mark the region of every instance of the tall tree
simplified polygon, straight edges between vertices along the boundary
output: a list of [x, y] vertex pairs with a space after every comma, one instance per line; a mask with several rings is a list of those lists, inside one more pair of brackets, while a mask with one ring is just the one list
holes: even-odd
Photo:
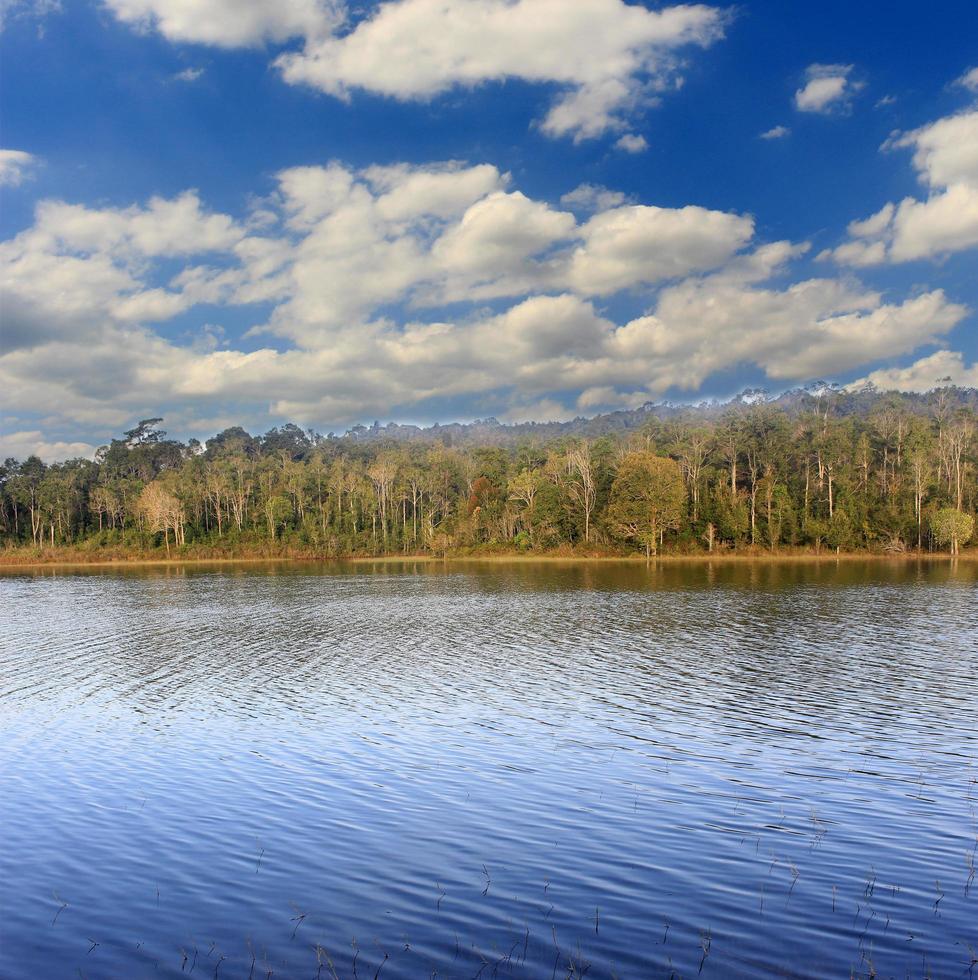
[[657, 552], [665, 531], [680, 527], [685, 497], [685, 490], [681, 470], [674, 460], [642, 451], [629, 453], [622, 461], [612, 486], [608, 515], [609, 525], [618, 536], [635, 540], [644, 545], [647, 558]]

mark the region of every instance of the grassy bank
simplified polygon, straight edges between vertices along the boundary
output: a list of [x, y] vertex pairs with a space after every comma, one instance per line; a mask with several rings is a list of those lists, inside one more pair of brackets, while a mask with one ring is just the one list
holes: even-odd
[[[594, 549], [582, 550], [563, 548], [550, 551], [529, 552], [515, 549], [461, 550], [436, 555], [431, 553], [359, 554], [330, 555], [317, 550], [289, 547], [239, 547], [228, 549], [190, 546], [172, 550], [169, 556], [161, 549], [130, 550], [117, 548], [51, 547], [36, 548], [32, 547], [8, 548], [0, 551], [0, 568], [24, 568], [53, 565], [78, 566], [133, 566], [286, 562], [352, 562], [356, 563], [405, 562], [617, 562], [646, 563], [645, 553]], [[776, 551], [746, 548], [738, 550], [719, 550], [711, 552], [663, 552], [651, 560], [663, 562], [798, 562], [883, 561], [947, 561], [956, 558], [949, 553], [925, 551], [887, 552], [856, 551], [836, 552], [830, 549], [783, 549]], [[978, 561], [978, 548], [972, 548], [955, 557], [959, 560]]]

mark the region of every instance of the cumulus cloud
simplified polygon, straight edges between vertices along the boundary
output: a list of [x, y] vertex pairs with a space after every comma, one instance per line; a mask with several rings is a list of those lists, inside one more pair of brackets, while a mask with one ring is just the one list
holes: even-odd
[[795, 107], [800, 111], [815, 113], [828, 113], [847, 108], [851, 95], [862, 87], [861, 83], [850, 80], [854, 65], [830, 64], [812, 64], [806, 69], [804, 86], [796, 91], [794, 98]]
[[23, 430], [0, 433], [0, 458], [14, 457], [21, 460], [35, 454], [46, 462], [54, 462], [78, 458], [93, 458], [97, 447], [86, 442], [49, 440], [41, 430]]
[[761, 133], [759, 138], [767, 140], [775, 140], [784, 138], [790, 135], [790, 129], [783, 125], [777, 125], [770, 129]]
[[235, 0], [105, 0], [106, 6], [119, 20], [141, 30], [156, 30], [172, 41], [208, 44], [227, 48], [255, 46], [270, 41], [281, 42], [293, 37], [314, 38], [327, 34], [339, 25], [342, 19], [341, 5], [330, 0], [250, 0], [246, 4]]
[[496, 191], [503, 190], [509, 183], [509, 175], [500, 173], [495, 167], [487, 164], [469, 167], [457, 162], [450, 162], [441, 166], [413, 167], [404, 164], [366, 168], [364, 176], [377, 198], [378, 211], [387, 220], [404, 220], [429, 215], [435, 218], [448, 219], [461, 213], [476, 201]]
[[893, 204], [887, 203], [880, 211], [866, 219], [851, 221], [847, 227], [848, 232], [853, 238], [872, 239], [884, 234], [892, 222], [895, 209]]
[[574, 215], [511, 189], [509, 177], [490, 166], [370, 167], [358, 173], [337, 165], [289, 169], [278, 176], [287, 225], [305, 235], [296, 245], [286, 275], [289, 299], [277, 308], [268, 327], [277, 334], [305, 344], [350, 320], [361, 320], [380, 304], [403, 301], [415, 308], [431, 308], [448, 303], [485, 301], [543, 291], [570, 290], [584, 296], [604, 295], [716, 267], [749, 242], [753, 227], [751, 219], [700, 208], [671, 209], [622, 207], [623, 195], [603, 189], [580, 187], [561, 203], [594, 217], [579, 225]]
[[635, 154], [643, 152], [648, 148], [648, 143], [644, 136], [636, 134], [623, 134], [615, 143], [616, 148], [628, 153]]
[[277, 63], [287, 81], [311, 86], [342, 98], [355, 88], [400, 99], [426, 99], [457, 86], [472, 86], [508, 78], [561, 85], [564, 89], [540, 126], [552, 136], [592, 137], [623, 126], [623, 116], [635, 106], [675, 84], [676, 49], [691, 45], [707, 46], [721, 35], [725, 18], [719, 10], [702, 5], [677, 6], [654, 11], [618, 0], [578, 0], [572, 5], [551, 0], [399, 0], [383, 5], [347, 33], [307, 44], [301, 51], [281, 55]]
[[937, 291], [897, 304], [886, 303], [880, 294], [832, 279], [810, 279], [780, 289], [769, 286], [769, 280], [796, 251], [780, 243], [759, 250], [750, 259], [702, 279], [691, 279], [663, 290], [652, 313], [625, 325], [616, 332], [616, 343], [623, 361], [631, 361], [653, 381], [647, 388], [653, 395], [672, 384], [695, 391], [711, 373], [741, 364], [758, 364], [771, 379], [786, 380], [832, 375], [858, 364], [912, 350], [952, 329], [968, 312]]
[[[31, 417], [57, 406], [57, 418], [104, 431], [143, 411], [160, 411], [190, 427], [201, 417], [290, 418], [324, 428], [407, 410], [415, 414], [437, 399], [470, 397], [500, 413], [563, 414], [568, 397], [580, 411], [638, 403], [673, 389], [697, 391], [711, 375], [748, 363], [783, 381], [828, 375], [902, 355], [941, 340], [968, 312], [938, 291], [895, 301], [848, 279], [819, 278], [783, 283], [805, 244], [755, 244], [752, 218], [690, 206], [676, 209], [624, 204], [615, 192], [593, 187], [570, 192], [587, 219], [522, 193], [496, 167], [453, 163], [425, 167], [402, 165], [354, 169], [338, 164], [284, 170], [260, 205], [261, 222], [213, 212], [192, 192], [125, 208], [90, 209], [62, 202], [41, 202], [33, 226], [0, 246], [0, 285], [13, 300], [14, 328], [0, 357], [0, 390], [8, 413]], [[151, 327], [199, 304], [231, 306], [258, 302], [273, 307], [263, 327], [285, 342], [252, 350], [237, 342], [183, 344]], [[625, 292], [637, 293], [646, 312], [637, 317], [613, 318], [599, 303]]]
[[966, 366], [961, 352], [946, 350], [939, 350], [904, 367], [877, 370], [851, 384], [850, 388], [857, 389], [871, 383], [881, 389], [920, 392], [925, 392], [948, 383], [963, 387], [978, 387], [978, 361]]
[[[358, 19], [342, 0], [255, 0], [247, 4], [231, 0], [105, 0], [117, 18], [140, 29], [155, 29], [171, 40], [234, 47], [301, 39], [300, 48], [282, 53], [274, 61], [287, 83], [305, 85], [342, 99], [359, 90], [400, 100], [425, 100], [458, 87], [467, 88], [508, 79], [558, 86], [559, 94], [539, 126], [547, 135], [585, 139], [624, 129], [628, 117], [679, 84], [679, 50], [692, 46], [706, 47], [721, 37], [728, 15], [704, 4], [684, 4], [657, 10], [619, 0], [451, 0], [394, 0], [378, 5]], [[622, 148], [637, 152], [639, 136]]]
[[[378, 307], [395, 302], [419, 308], [565, 290], [584, 296], [606, 295], [717, 267], [750, 241], [752, 219], [695, 207], [668, 209], [620, 205], [624, 195], [591, 188], [571, 195], [594, 215], [580, 226], [573, 214], [509, 189], [510, 178], [492, 166], [451, 163], [424, 167], [401, 165], [352, 170], [338, 164], [288, 169], [277, 176], [277, 194], [263, 204], [260, 226], [206, 210], [195, 191], [126, 208], [94, 209], [59, 201], [43, 201], [37, 206], [34, 226], [0, 246], [0, 280], [6, 300], [5, 346], [35, 345], [68, 333], [94, 335], [114, 324], [163, 322], [201, 303], [275, 303], [274, 311], [264, 329], [302, 345], [314, 346], [348, 323], [364, 323]], [[177, 260], [180, 269], [161, 279], [153, 271]]]
[[60, 336], [72, 336], [79, 340], [104, 335], [114, 322], [167, 320], [198, 302], [219, 298], [214, 277], [195, 282], [186, 267], [168, 288], [146, 285], [152, 263], [170, 259], [186, 260], [198, 254], [233, 252], [245, 235], [230, 217], [206, 212], [193, 191], [172, 199], [152, 198], [146, 206], [121, 209], [92, 209], [59, 201], [43, 201], [36, 207], [34, 226], [0, 245], [0, 288], [4, 296], [4, 328], [1, 345], [7, 350], [40, 345]]
[[620, 206], [626, 202], [627, 198], [624, 193], [612, 190], [601, 185], [583, 183], [561, 196], [560, 203], [569, 209], [584, 212], [601, 211]]
[[972, 110], [943, 118], [911, 132], [895, 136], [884, 144], [884, 149], [913, 148], [913, 162], [922, 183], [931, 188], [946, 188], [954, 184], [965, 183], [973, 186], [978, 184], [978, 111]]
[[751, 218], [689, 206], [678, 210], [636, 205], [616, 208], [595, 215], [581, 229], [583, 242], [574, 252], [570, 264], [569, 281], [579, 292], [589, 295], [605, 295], [631, 288], [717, 267], [729, 259], [749, 242], [753, 235], [753, 222]]
[[894, 218], [892, 243], [888, 252], [892, 261], [897, 262], [932, 257], [969, 248], [978, 245], [978, 187], [964, 183], [950, 185], [947, 190], [924, 201], [906, 200], [902, 202]]
[[0, 149], [0, 186], [19, 186], [27, 176], [31, 168], [36, 162], [36, 158], [31, 154], [25, 151], [9, 149]]
[[189, 67], [173, 74], [173, 79], [176, 81], [191, 83], [198, 80], [204, 73], [205, 69], [198, 67]]
[[874, 241], [854, 240], [842, 244], [833, 249], [822, 250], [816, 258], [820, 261], [832, 260], [839, 264], [857, 268], [865, 268], [879, 265], [885, 262], [887, 254], [886, 245], [883, 241]]
[[885, 150], [909, 149], [913, 151], [912, 163], [929, 195], [923, 199], [908, 197], [898, 203], [889, 203], [869, 218], [851, 223], [848, 228], [850, 240], [818, 257], [857, 267], [938, 257], [978, 245], [978, 111], [970, 110], [943, 118], [914, 131], [894, 135], [883, 145]]
[[571, 237], [577, 225], [573, 215], [555, 210], [545, 203], [532, 201], [519, 192], [510, 193], [497, 191], [470, 206], [458, 222], [443, 233], [435, 242], [432, 249], [432, 257], [437, 265], [448, 272], [468, 274], [480, 280], [495, 280], [504, 275], [518, 273], [528, 260], [542, 252], [554, 243]]

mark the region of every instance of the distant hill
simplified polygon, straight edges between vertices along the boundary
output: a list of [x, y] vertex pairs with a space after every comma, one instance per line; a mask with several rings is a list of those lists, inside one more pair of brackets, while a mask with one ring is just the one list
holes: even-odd
[[894, 403], [912, 412], [927, 414], [936, 410], [942, 398], [951, 408], [967, 408], [978, 412], [978, 389], [951, 386], [922, 393], [884, 391], [870, 385], [855, 389], [846, 389], [834, 384], [820, 381], [774, 395], [764, 389], [748, 388], [728, 401], [713, 400], [696, 404], [668, 402], [647, 402], [641, 407], [563, 421], [504, 423], [492, 417], [465, 423], [436, 423], [430, 426], [392, 423], [355, 426], [338, 438], [359, 442], [389, 442], [440, 441], [448, 445], [506, 445], [529, 441], [548, 441], [565, 437], [591, 438], [639, 430], [652, 419], [666, 420], [681, 417], [713, 419], [730, 410], [764, 404], [781, 409], [792, 417], [829, 406], [836, 417], [864, 416], [884, 402]]

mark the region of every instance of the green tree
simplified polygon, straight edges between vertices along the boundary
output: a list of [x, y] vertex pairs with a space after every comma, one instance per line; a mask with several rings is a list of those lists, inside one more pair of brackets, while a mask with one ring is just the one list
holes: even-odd
[[611, 491], [611, 499], [608, 510], [608, 521], [614, 533], [623, 538], [636, 540], [644, 545], [647, 557], [657, 552], [665, 531], [678, 528], [682, 518], [686, 495], [682, 472], [675, 460], [642, 451], [627, 454], [619, 466]]
[[[146, 419], [97, 451], [94, 461], [5, 460], [0, 468], [0, 546], [80, 543], [89, 535], [100, 545], [148, 545], [146, 508], [137, 505], [145, 488], [157, 483], [178, 505], [172, 521], [152, 546], [169, 547], [171, 540], [224, 549], [311, 546], [328, 555], [456, 548], [466, 544], [508, 542], [522, 549], [604, 544], [612, 536], [658, 549], [666, 532], [676, 531], [683, 546], [714, 548], [718, 540], [737, 548], [749, 541], [775, 549], [787, 543], [846, 548], [901, 550], [912, 541], [961, 547], [963, 535], [952, 531], [964, 518], [927, 517], [944, 507], [965, 516], [978, 510], [977, 391], [946, 386], [928, 394], [857, 392], [788, 393], [778, 404], [707, 406], [683, 411], [651, 409], [545, 426], [449, 426], [423, 433], [379, 425], [325, 438], [290, 424], [255, 438], [239, 426], [222, 431], [205, 444], [168, 439], [155, 418]], [[678, 463], [686, 494], [678, 515], [667, 506], [650, 513], [648, 495], [663, 492], [665, 455]], [[637, 478], [635, 458], [661, 460]]]
[[967, 543], [973, 535], [975, 524], [974, 517], [954, 508], [943, 508], [935, 513], [931, 518], [930, 523], [935, 542], [941, 547], [950, 546], [951, 553], [955, 555], [959, 554], [960, 546]]

